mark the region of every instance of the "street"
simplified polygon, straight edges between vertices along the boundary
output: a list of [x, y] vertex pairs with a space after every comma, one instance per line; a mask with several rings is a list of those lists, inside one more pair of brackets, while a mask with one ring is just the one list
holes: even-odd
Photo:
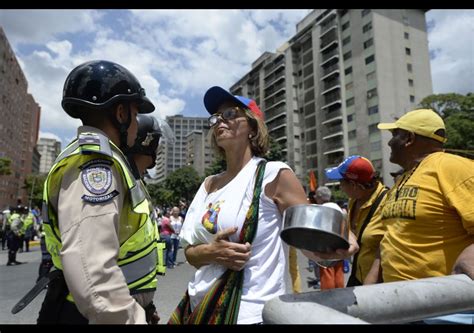
[[[11, 313], [12, 307], [34, 286], [38, 273], [38, 269], [41, 259], [41, 251], [38, 245], [30, 246], [30, 252], [24, 253], [18, 253], [17, 260], [26, 263], [16, 266], [6, 266], [7, 258], [7, 250], [0, 251], [0, 306], [2, 310], [0, 313], [0, 324], [35, 324], [40, 307], [45, 295], [45, 291], [43, 291], [24, 309], [15, 315]], [[166, 324], [170, 315], [177, 305], [183, 296], [188, 282], [194, 273], [195, 268], [185, 262], [184, 251], [180, 248], [177, 259], [178, 266], [173, 269], [167, 269], [165, 276], [158, 276], [158, 288], [154, 298], [154, 302], [161, 318], [160, 324]], [[298, 253], [298, 262], [300, 270], [303, 293], [316, 290], [307, 283], [313, 279], [313, 274], [307, 270], [307, 259], [300, 253]], [[346, 274], [346, 281], [349, 275]]]

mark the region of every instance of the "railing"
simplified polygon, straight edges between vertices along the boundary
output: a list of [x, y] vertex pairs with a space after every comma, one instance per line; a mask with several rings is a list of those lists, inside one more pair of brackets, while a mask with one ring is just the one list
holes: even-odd
[[338, 55], [339, 51], [338, 47], [337, 49], [336, 47], [335, 49], [327, 53], [322, 54], [322, 63], [323, 63], [327, 60], [336, 55]]
[[447, 276], [361, 286], [335, 289], [297, 294], [289, 294], [280, 296], [266, 302], [263, 311], [263, 323], [268, 324], [396, 324], [413, 322], [436, 316], [474, 310], [474, 283], [466, 274]]
[[323, 77], [328, 74], [338, 69], [339, 69], [339, 63], [336, 63], [328, 67], [322, 69], [322, 75]]
[[342, 115], [341, 109], [337, 109], [336, 111], [333, 111], [325, 113], [323, 118], [325, 119], [323, 121], [329, 120]]

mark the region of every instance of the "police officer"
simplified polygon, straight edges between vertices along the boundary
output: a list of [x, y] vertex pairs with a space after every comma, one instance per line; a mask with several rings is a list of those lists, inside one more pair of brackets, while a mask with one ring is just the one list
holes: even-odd
[[8, 257], [7, 266], [18, 265], [24, 263], [16, 260], [16, 256], [19, 249], [21, 245], [21, 234], [23, 226], [23, 221], [20, 215], [22, 209], [21, 205], [15, 208], [13, 206], [10, 210], [11, 214], [8, 219], [7, 237]]
[[[156, 163], [157, 152], [162, 134], [161, 128], [168, 125], [164, 122], [160, 122], [154, 117], [149, 115], [139, 114], [137, 117], [138, 128], [137, 135], [134, 146], [129, 150], [127, 156], [135, 176], [138, 181], [142, 182], [147, 170], [153, 168]], [[164, 260], [164, 256], [165, 242], [160, 240], [158, 243], [158, 257], [159, 261], [157, 271], [158, 274], [163, 275], [165, 274], [166, 266]], [[147, 190], [145, 192], [150, 204], [151, 216], [156, 228], [156, 231], [159, 236], [158, 227], [158, 220], [152, 205], [152, 201]], [[158, 323], [159, 319], [158, 313], [155, 310], [153, 316], [154, 323]], [[168, 136], [166, 130], [163, 131], [168, 140], [172, 139], [168, 133]], [[154, 310], [153, 303], [148, 306]]]
[[[63, 92], [62, 107], [70, 117], [81, 119], [83, 125], [78, 130], [77, 137], [58, 156], [46, 179], [42, 210], [47, 247], [55, 267], [50, 276], [58, 277], [51, 280], [38, 319], [38, 323], [106, 324], [133, 323], [143, 324], [148, 323], [144, 309], [152, 302], [157, 282], [157, 231], [150, 217], [149, 204], [141, 183], [136, 181], [125, 155], [134, 143], [137, 131], [137, 113], [152, 113], [155, 107], [145, 95], [145, 91], [132, 73], [120, 65], [112, 62], [100, 60], [87, 62], [73, 69], [66, 79]], [[59, 270], [62, 274], [52, 274]]]

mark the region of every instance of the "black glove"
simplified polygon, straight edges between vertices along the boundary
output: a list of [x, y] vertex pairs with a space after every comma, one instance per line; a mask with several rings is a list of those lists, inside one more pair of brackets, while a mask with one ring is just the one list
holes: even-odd
[[151, 302], [143, 309], [145, 310], [146, 318], [147, 323], [151, 325], [157, 325], [160, 319], [159, 315], [153, 302]]

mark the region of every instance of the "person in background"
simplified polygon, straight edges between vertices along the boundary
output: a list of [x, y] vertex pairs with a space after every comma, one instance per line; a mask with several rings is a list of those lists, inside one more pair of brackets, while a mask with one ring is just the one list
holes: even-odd
[[[319, 266], [320, 282], [320, 289], [323, 290], [338, 288], [344, 288], [344, 275], [343, 260], [338, 260], [333, 262], [325, 261], [324, 263], [316, 261]], [[330, 202], [332, 194], [331, 191], [327, 186], [321, 186], [316, 189], [314, 199], [317, 204], [332, 208], [337, 210], [343, 215], [342, 209], [334, 202]], [[331, 266], [326, 266], [329, 262]]]
[[[419, 109], [408, 112], [393, 123], [379, 123], [378, 128], [382, 130], [389, 130], [393, 136], [388, 143], [391, 150], [390, 161], [401, 166], [405, 171], [389, 191], [381, 213], [381, 220], [387, 230], [380, 244], [381, 264], [383, 282], [401, 281], [457, 274], [465, 274], [474, 280], [474, 160], [443, 152], [443, 144], [447, 141], [444, 121], [437, 113], [429, 109]], [[473, 324], [473, 312], [446, 317], [438, 317], [437, 321], [454, 322], [464, 321]]]
[[[29, 253], [29, 244], [32, 239], [33, 241], [35, 222], [35, 218], [33, 214], [29, 209], [28, 207], [24, 206], [23, 209], [23, 227], [22, 232], [24, 236], [23, 240], [25, 245], [25, 251]], [[23, 247], [23, 244], [20, 246]]]
[[11, 214], [7, 222], [8, 224], [7, 238], [8, 256], [7, 266], [19, 265], [24, 263], [16, 260], [17, 253], [21, 245], [21, 239], [23, 224], [23, 222], [20, 215], [21, 211], [21, 206], [17, 207], [11, 207], [10, 210]]
[[173, 259], [172, 246], [171, 234], [172, 235], [174, 231], [171, 225], [170, 220], [170, 213], [168, 209], [161, 218], [161, 227], [160, 238], [164, 240], [165, 242], [166, 249], [165, 254], [165, 259], [166, 265], [168, 269], [173, 269], [174, 267], [172, 257]]
[[[291, 205], [308, 204], [304, 189], [292, 170], [283, 162], [265, 162], [264, 157], [268, 148], [268, 134], [263, 114], [254, 100], [232, 94], [219, 86], [209, 88], [204, 97], [204, 105], [210, 114], [209, 123], [213, 145], [226, 161], [226, 171], [207, 177], [201, 185], [189, 208], [180, 234], [187, 261], [198, 270], [189, 283], [184, 297], [169, 320], [170, 324], [200, 323], [211, 324], [255, 324], [262, 323], [262, 312], [265, 302], [286, 292], [285, 275], [287, 268], [283, 244], [279, 235], [282, 228], [282, 212]], [[330, 256], [349, 256], [357, 249], [352, 245], [349, 250], [325, 255]]]
[[179, 235], [182, 227], [183, 221], [182, 217], [180, 215], [180, 209], [176, 206], [172, 208], [171, 213], [169, 219], [170, 219], [170, 223], [173, 232], [170, 237], [171, 241], [172, 251], [171, 249], [172, 256], [171, 254], [171, 259], [173, 267], [177, 266], [176, 260], [179, 249], [180, 242], [180, 238]]
[[340, 187], [343, 192], [347, 194], [350, 199], [349, 206], [348, 218], [351, 228], [358, 237], [359, 252], [354, 255], [351, 275], [347, 283], [347, 287], [362, 285], [372, 267], [374, 260], [380, 260], [377, 255], [379, 245], [384, 233], [384, 230], [380, 218], [381, 208], [387, 189], [378, 179], [377, 174], [371, 162], [367, 159], [359, 155], [353, 155], [346, 158], [339, 166], [324, 170], [327, 179], [340, 181]]
[[94, 60], [79, 65], [70, 72], [64, 84], [62, 106], [67, 114], [82, 121], [83, 126], [79, 127], [77, 136], [61, 153], [50, 170], [45, 183], [43, 215], [46, 244], [55, 267], [54, 278], [49, 283], [47, 293], [39, 314], [38, 324], [141, 324], [152, 323], [146, 310], [153, 299], [157, 283], [156, 272], [157, 261], [156, 248], [157, 233], [150, 216], [149, 204], [142, 183], [136, 180], [125, 155], [134, 144], [137, 134], [137, 113], [152, 113], [155, 108], [134, 75], [121, 65], [106, 60]]

